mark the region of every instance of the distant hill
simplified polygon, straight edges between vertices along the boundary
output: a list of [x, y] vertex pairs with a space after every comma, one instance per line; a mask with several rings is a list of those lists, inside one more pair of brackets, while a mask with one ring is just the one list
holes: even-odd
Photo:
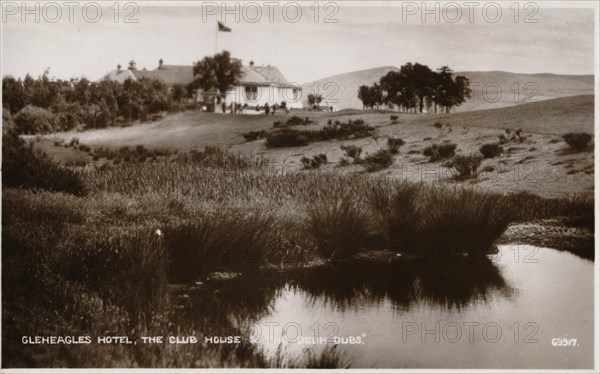
[[[458, 72], [457, 74], [467, 76], [473, 88], [473, 97], [456, 111], [487, 109], [503, 107], [519, 104], [569, 96], [584, 95], [594, 95], [594, 75], [566, 75], [544, 74], [520, 74], [497, 71], [490, 72]], [[487, 93], [484, 98], [485, 87], [487, 87]], [[497, 97], [497, 92], [502, 93]]]
[[[362, 109], [362, 104], [357, 95], [358, 88], [362, 85], [370, 85], [379, 81], [380, 77], [393, 70], [398, 70], [397, 68], [390, 66], [376, 68], [351, 72], [332, 76], [303, 84], [302, 83], [303, 95], [306, 99], [307, 94], [319, 92], [326, 100], [330, 100], [332, 105], [340, 109], [351, 108]], [[305, 106], [307, 104], [305, 99]]]
[[[471, 82], [473, 89], [473, 97], [459, 108], [454, 108], [457, 112], [505, 107], [519, 104], [569, 96], [594, 94], [594, 75], [559, 75], [546, 73], [540, 74], [520, 74], [500, 71], [476, 72], [457, 72], [455, 73], [466, 76]], [[357, 97], [358, 87], [362, 85], [370, 85], [378, 81], [380, 77], [397, 68], [390, 66], [385, 66], [372, 69], [356, 71], [333, 76], [302, 84], [303, 92], [305, 96], [317, 89], [324, 98], [337, 99], [337, 103], [332, 103], [339, 109], [351, 108], [362, 109], [362, 103]]]

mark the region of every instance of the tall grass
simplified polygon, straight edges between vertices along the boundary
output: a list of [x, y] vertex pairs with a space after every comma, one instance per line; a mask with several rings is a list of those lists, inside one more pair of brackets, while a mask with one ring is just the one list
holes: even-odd
[[347, 259], [364, 247], [367, 238], [372, 231], [368, 214], [358, 202], [350, 199], [341, 199], [337, 200], [327, 199], [310, 204], [307, 210], [307, 227], [308, 231], [315, 239], [317, 243], [317, 250], [323, 256], [330, 259]]
[[212, 213], [195, 216], [190, 222], [173, 224], [164, 229], [165, 234], [164, 245], [169, 254], [171, 262], [170, 273], [170, 280], [177, 282], [190, 282], [210, 271], [248, 271], [257, 270], [277, 248], [278, 240], [273, 234], [274, 218], [272, 214], [262, 211], [253, 212], [225, 209], [220, 209]]
[[387, 237], [391, 248], [399, 252], [423, 256], [439, 256], [443, 257], [461, 254], [485, 254], [494, 241], [499, 238], [513, 218], [513, 213], [499, 205], [500, 198], [495, 195], [476, 192], [468, 189], [444, 189], [435, 187], [402, 183], [394, 187], [381, 187], [373, 190], [371, 200], [379, 222]]

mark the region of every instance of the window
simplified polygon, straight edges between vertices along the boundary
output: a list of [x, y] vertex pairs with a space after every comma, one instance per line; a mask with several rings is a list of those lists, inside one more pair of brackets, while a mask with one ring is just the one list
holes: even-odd
[[245, 86], [245, 98], [249, 101], [256, 101], [257, 99], [257, 93], [258, 91], [256, 86]]
[[293, 97], [295, 101], [296, 99], [296, 102], [299, 98], [300, 93], [300, 89], [296, 88], [294, 88], [293, 91]]

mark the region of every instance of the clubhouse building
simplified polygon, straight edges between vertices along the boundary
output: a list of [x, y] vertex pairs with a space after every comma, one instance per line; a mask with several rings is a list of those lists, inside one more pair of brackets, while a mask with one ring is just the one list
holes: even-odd
[[[209, 92], [198, 89], [194, 94], [193, 100], [199, 103], [203, 103], [220, 111], [221, 103], [224, 95], [226, 104], [237, 103], [251, 108], [256, 107], [262, 107], [266, 104], [272, 105], [284, 102], [290, 108], [302, 108], [301, 93], [301, 87], [288, 81], [276, 66], [257, 66], [251, 61], [249, 66], [242, 66], [242, 75], [238, 85], [229, 90], [223, 95], [215, 89]], [[175, 85], [181, 85], [185, 87], [194, 80], [193, 65], [166, 65], [161, 58], [157, 68], [153, 70], [138, 70], [134, 61], [130, 61], [127, 69], [122, 69], [121, 65], [108, 73], [102, 78], [122, 83], [129, 79], [134, 80], [145, 78], [161, 81], [170, 89]]]

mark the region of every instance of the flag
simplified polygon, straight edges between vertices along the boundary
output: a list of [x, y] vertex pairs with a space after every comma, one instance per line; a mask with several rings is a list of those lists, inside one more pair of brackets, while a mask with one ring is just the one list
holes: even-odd
[[231, 32], [231, 28], [228, 27], [221, 23], [222, 22], [217, 21], [218, 25], [218, 31], [225, 32]]

